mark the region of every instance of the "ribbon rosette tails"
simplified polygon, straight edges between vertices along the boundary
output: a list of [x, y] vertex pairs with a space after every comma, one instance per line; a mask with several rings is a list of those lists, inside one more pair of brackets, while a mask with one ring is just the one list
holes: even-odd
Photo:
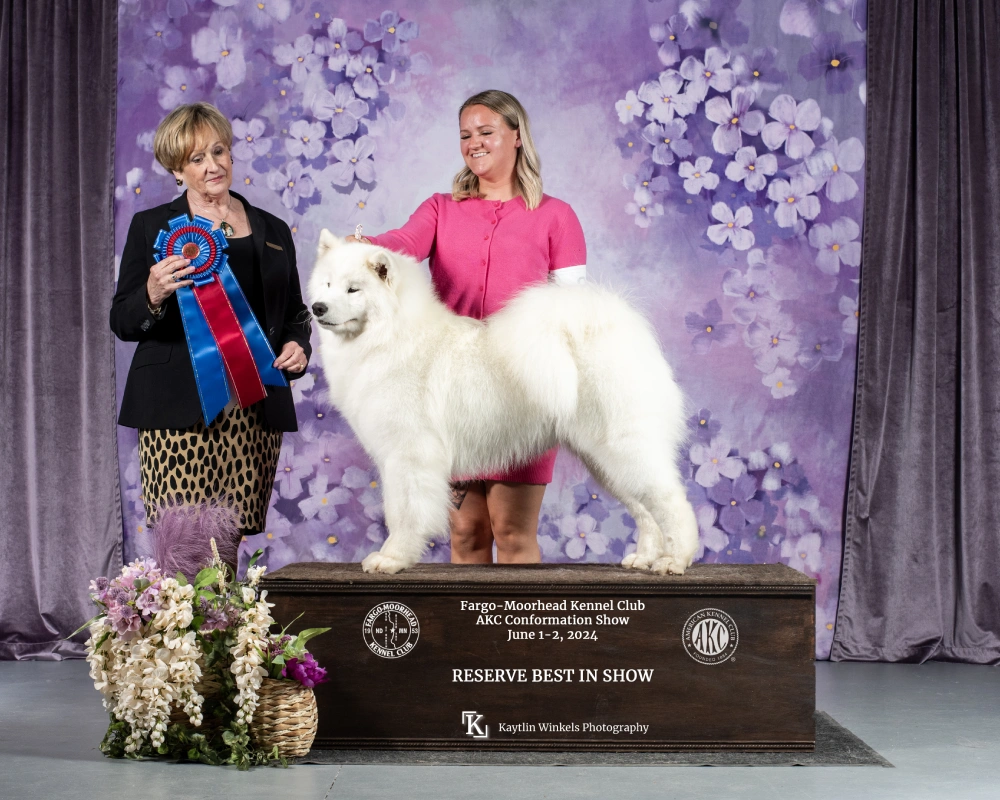
[[273, 365], [275, 355], [228, 264], [227, 243], [221, 231], [212, 229], [213, 223], [204, 217], [183, 215], [169, 220], [169, 231], [160, 231], [154, 245], [157, 261], [172, 255], [183, 255], [196, 270], [188, 276], [194, 285], [179, 288], [176, 292], [206, 426], [226, 407], [230, 399], [229, 382], [235, 391], [238, 404], [245, 408], [266, 397], [265, 385], [287, 386], [285, 378]]

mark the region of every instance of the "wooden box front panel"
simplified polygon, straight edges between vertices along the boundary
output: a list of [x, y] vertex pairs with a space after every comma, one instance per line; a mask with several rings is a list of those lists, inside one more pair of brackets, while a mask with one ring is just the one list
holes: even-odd
[[296, 565], [274, 574], [267, 586], [277, 620], [282, 624], [303, 613], [296, 627], [332, 627], [310, 647], [332, 679], [315, 690], [320, 713], [316, 748], [589, 749], [810, 749], [814, 746], [813, 584], [789, 568], [780, 581], [748, 579], [723, 567], [709, 567], [698, 575], [661, 579], [611, 567], [551, 568], [531, 568], [477, 569], [427, 565], [398, 577], [365, 577], [355, 565], [308, 565], [308, 573], [295, 574]]

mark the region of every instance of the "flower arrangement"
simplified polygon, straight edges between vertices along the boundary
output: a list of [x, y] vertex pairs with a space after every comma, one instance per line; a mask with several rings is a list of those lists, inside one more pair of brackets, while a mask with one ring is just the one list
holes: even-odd
[[[101, 612], [84, 626], [91, 633], [86, 643], [90, 674], [110, 715], [110, 725], [100, 747], [106, 756], [133, 758], [163, 756], [212, 764], [235, 764], [239, 769], [285, 759], [277, 744], [266, 750], [254, 736], [253, 719], [260, 703], [261, 686], [267, 678], [298, 684], [310, 690], [327, 679], [326, 672], [305, 649], [309, 640], [329, 628], [307, 629], [292, 637], [286, 628], [275, 634], [266, 593], [258, 588], [266, 567], [255, 565], [261, 551], [254, 554], [241, 581], [221, 558], [214, 534], [209, 540], [211, 559], [189, 581], [180, 569], [172, 577], [151, 558], [139, 558], [123, 568], [115, 578], [100, 577], [90, 583], [90, 595]], [[208, 531], [234, 538], [225, 531], [227, 520], [235, 534], [235, 516], [215, 506], [164, 508], [158, 527], [167, 533], [187, 530], [193, 539]], [[176, 550], [197, 556], [197, 546]], [[204, 524], [213, 515], [215, 524]]]

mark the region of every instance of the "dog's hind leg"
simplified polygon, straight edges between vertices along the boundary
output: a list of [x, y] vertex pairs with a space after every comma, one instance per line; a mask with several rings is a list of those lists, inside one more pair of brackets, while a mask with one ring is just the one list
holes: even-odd
[[645, 499], [646, 504], [664, 535], [664, 553], [650, 566], [653, 571], [662, 574], [683, 574], [694, 558], [698, 545], [698, 529], [697, 520], [682, 484], [678, 481], [669, 486], [660, 488]]
[[403, 454], [395, 455], [381, 469], [386, 526], [389, 534], [380, 550], [370, 554], [361, 562], [365, 572], [395, 573], [418, 562], [425, 550], [430, 539], [447, 531], [449, 498], [449, 465], [443, 455], [422, 450], [409, 456]]
[[578, 454], [595, 479], [622, 503], [636, 522], [637, 534], [637, 544], [635, 552], [625, 556], [621, 565], [627, 568], [648, 569], [652, 567], [653, 563], [663, 556], [664, 547], [662, 534], [654, 518], [647, 508], [625, 481], [612, 478], [608, 470], [603, 468], [598, 460], [588, 454]]

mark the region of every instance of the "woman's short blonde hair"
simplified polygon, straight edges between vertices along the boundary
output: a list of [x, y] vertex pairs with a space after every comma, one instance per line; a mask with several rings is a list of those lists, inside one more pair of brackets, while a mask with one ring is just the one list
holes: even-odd
[[179, 106], [169, 113], [160, 123], [155, 133], [153, 147], [155, 157], [164, 168], [172, 172], [182, 170], [187, 158], [193, 149], [198, 135], [205, 129], [212, 130], [229, 149], [232, 144], [232, 127], [228, 119], [214, 106], [205, 101]]
[[[521, 147], [517, 150], [514, 179], [514, 193], [522, 196], [528, 209], [536, 209], [542, 200], [541, 162], [531, 136], [528, 115], [519, 101], [511, 94], [497, 90], [488, 90], [472, 96], [465, 101], [459, 111], [459, 119], [466, 108], [481, 105], [500, 115], [509, 129], [519, 132]], [[452, 196], [456, 201], [481, 197], [478, 177], [466, 166], [453, 179]]]

